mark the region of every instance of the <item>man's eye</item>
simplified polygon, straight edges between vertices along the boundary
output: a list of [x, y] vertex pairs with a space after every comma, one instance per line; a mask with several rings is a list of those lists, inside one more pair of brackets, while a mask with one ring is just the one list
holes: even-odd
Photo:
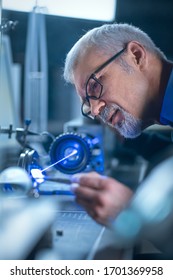
[[94, 93], [97, 92], [98, 88], [99, 88], [99, 84], [96, 82], [92, 83], [91, 93], [92, 92]]
[[90, 82], [88, 86], [88, 95], [91, 96], [96, 96], [96, 97], [99, 95], [100, 91], [100, 84], [96, 81], [94, 80]]

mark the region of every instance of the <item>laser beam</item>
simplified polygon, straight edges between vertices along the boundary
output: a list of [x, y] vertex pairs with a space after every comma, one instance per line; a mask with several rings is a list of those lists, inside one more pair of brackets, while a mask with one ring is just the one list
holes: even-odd
[[72, 156], [76, 154], [77, 154], [77, 150], [74, 150], [73, 152], [63, 158], [52, 164], [41, 170], [41, 172], [43, 172], [52, 167], [59, 163]]

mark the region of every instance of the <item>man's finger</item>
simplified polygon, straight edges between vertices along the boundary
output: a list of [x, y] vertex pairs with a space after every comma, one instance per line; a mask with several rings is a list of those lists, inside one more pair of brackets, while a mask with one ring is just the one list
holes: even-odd
[[103, 182], [106, 178], [106, 177], [101, 175], [94, 172], [93, 173], [83, 174], [78, 174], [73, 176], [72, 181], [73, 182], [78, 183], [81, 187], [85, 188], [102, 189], [105, 184], [105, 182]]

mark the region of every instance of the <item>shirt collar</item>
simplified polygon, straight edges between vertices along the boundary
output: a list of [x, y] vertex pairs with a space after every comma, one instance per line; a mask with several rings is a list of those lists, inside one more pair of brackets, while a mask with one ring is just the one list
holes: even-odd
[[172, 70], [167, 86], [164, 97], [161, 110], [160, 119], [160, 123], [164, 125], [168, 125], [173, 126], [173, 70]]

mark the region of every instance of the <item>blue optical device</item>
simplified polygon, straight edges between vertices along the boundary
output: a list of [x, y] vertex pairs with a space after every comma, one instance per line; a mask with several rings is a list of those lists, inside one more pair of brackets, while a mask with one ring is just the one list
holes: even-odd
[[59, 136], [55, 139], [50, 147], [50, 157], [52, 164], [56, 163], [57, 162], [54, 166], [56, 169], [63, 173], [68, 174], [72, 174], [80, 172], [86, 169], [91, 159], [91, 145], [89, 140], [85, 136], [84, 138], [76, 134], [70, 133], [66, 133]]

